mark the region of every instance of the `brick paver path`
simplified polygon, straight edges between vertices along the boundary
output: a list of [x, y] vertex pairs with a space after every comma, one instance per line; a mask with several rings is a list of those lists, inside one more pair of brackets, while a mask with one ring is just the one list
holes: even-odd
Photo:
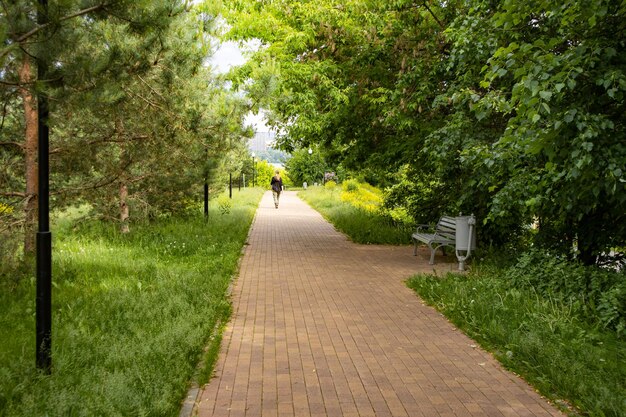
[[[418, 271], [429, 270], [427, 250], [412, 257], [412, 248], [356, 245], [348, 241], [317, 213], [290, 192], [283, 193], [280, 209], [275, 209], [269, 191], [260, 203], [233, 291], [234, 313], [226, 330], [214, 378], [200, 393], [194, 413], [200, 416], [467, 416], [556, 416], [560, 414], [518, 377], [504, 370], [490, 355], [475, 347], [475, 343], [459, 331], [431, 307], [426, 306], [402, 281]], [[456, 269], [456, 262], [438, 266], [444, 269]]]

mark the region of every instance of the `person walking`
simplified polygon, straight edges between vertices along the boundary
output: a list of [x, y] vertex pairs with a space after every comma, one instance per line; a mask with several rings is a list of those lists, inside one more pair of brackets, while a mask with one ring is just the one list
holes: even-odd
[[278, 208], [280, 195], [282, 191], [283, 187], [282, 178], [281, 180], [280, 172], [277, 170], [271, 180], [271, 185], [275, 208]]

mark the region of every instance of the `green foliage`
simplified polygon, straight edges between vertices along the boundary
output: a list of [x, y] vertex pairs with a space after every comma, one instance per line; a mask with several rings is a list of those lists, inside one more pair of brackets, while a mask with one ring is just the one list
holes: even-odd
[[230, 214], [230, 213], [232, 209], [232, 200], [227, 195], [223, 194], [218, 197], [217, 202], [219, 210], [222, 215]]
[[[228, 37], [238, 39], [260, 38], [268, 47], [255, 54], [252, 61], [233, 74], [236, 85], [246, 86], [257, 82], [253, 75], [256, 68], [275, 67], [276, 86], [269, 97], [270, 121], [288, 134], [279, 137], [280, 144], [288, 149], [308, 148], [310, 144], [317, 144], [331, 160], [343, 162], [348, 169], [370, 169], [382, 178], [390, 173], [384, 171], [406, 162], [418, 138], [408, 128], [416, 124], [415, 112], [424, 110], [434, 97], [435, 83], [425, 82], [425, 78], [433, 72], [433, 65], [439, 61], [425, 58], [429, 52], [438, 49], [441, 31], [435, 16], [445, 13], [447, 9], [438, 4], [430, 4], [430, 10], [418, 4], [415, 8], [386, 2], [350, 1], [341, 3], [326, 0], [317, 0], [304, 3], [294, 1], [258, 4], [252, 1], [226, 2], [226, 17], [233, 25]], [[420, 73], [409, 74], [408, 68], [416, 68]]]
[[514, 288], [530, 289], [537, 292], [542, 298], [552, 298], [573, 306], [575, 310], [580, 312], [580, 320], [587, 320], [592, 324], [599, 324], [603, 327], [615, 330], [618, 336], [626, 336], [626, 275], [623, 271], [619, 272], [576, 264], [571, 262], [564, 258], [549, 252], [535, 250], [523, 254], [516, 265], [506, 271], [506, 275], [510, 280], [510, 285]]
[[265, 160], [256, 160], [255, 163], [255, 181], [256, 185], [264, 188], [265, 189], [270, 189], [271, 178], [275, 175], [276, 169]]
[[320, 152], [316, 150], [309, 154], [307, 149], [299, 149], [292, 152], [292, 157], [287, 161], [285, 166], [288, 173], [294, 184], [300, 186], [306, 181], [308, 185], [312, 185], [316, 182], [321, 183], [325, 172], [326, 162]]
[[467, 276], [449, 274], [445, 277], [421, 276], [412, 278], [408, 283], [426, 302], [435, 307], [466, 333], [495, 355], [506, 367], [521, 375], [544, 395], [558, 403], [564, 400], [573, 405], [584, 415], [622, 417], [626, 408], [626, 366], [626, 346], [615, 332], [592, 325], [581, 315], [582, 311], [577, 304], [560, 297], [544, 297], [531, 288], [516, 288], [512, 286], [506, 270], [496, 267], [482, 267]]
[[348, 179], [342, 183], [342, 189], [346, 192], [356, 192], [359, 188], [359, 182], [356, 180], [352, 179]]
[[[233, 27], [227, 36], [234, 39], [260, 38], [266, 47], [258, 51], [250, 62], [232, 74], [236, 85], [262, 84], [267, 76], [255, 80], [255, 69], [275, 70], [271, 94], [265, 98], [272, 124], [287, 133], [279, 139], [285, 149], [322, 148], [327, 159], [380, 184], [391, 185], [386, 204], [391, 210], [404, 209], [420, 222], [433, 222], [443, 214], [474, 213], [481, 222], [480, 243], [499, 246], [532, 242], [592, 264], [626, 240], [626, 145], [624, 53], [626, 12], [623, 3], [607, 0], [553, 2], [546, 0], [493, 2], [488, 0], [419, 3], [358, 1], [338, 2], [328, 0], [267, 2], [233, 0], [224, 4], [235, 6], [225, 15]], [[296, 182], [305, 181], [303, 164], [293, 171]], [[528, 226], [538, 221], [537, 232], [528, 234]]]
[[23, 263], [22, 242], [19, 238], [21, 234], [13, 232], [13, 228], [8, 228], [4, 230], [0, 230], [0, 283], [21, 278], [22, 274], [17, 273]]
[[332, 192], [337, 188], [337, 183], [334, 181], [328, 181], [324, 184], [324, 188], [329, 191]]
[[330, 192], [330, 193], [332, 197], [334, 193], [337, 188], [337, 184], [335, 181], [329, 180], [331, 181], [326, 181], [323, 186], [324, 186], [325, 191]]
[[[350, 204], [355, 207], [366, 211], [375, 213], [379, 212], [383, 201], [382, 198], [382, 192], [366, 183], [352, 182], [347, 185], [341, 195], [341, 200]], [[352, 191], [349, 189], [355, 189]]]
[[380, 191], [379, 189], [370, 185], [365, 182], [361, 182], [354, 179], [350, 179], [343, 182], [342, 186], [341, 201], [346, 202], [355, 207], [377, 215], [399, 228], [406, 231], [410, 234], [409, 230], [413, 227], [415, 223], [414, 218], [407, 210], [404, 204], [395, 205], [389, 204], [390, 199], [385, 197], [389, 194]]
[[290, 175], [289, 174], [286, 170], [282, 169], [280, 171], [281, 178], [285, 187], [291, 187], [294, 185]]
[[[498, 200], [499, 209], [527, 212], [543, 220], [545, 227], [538, 230], [545, 243], [558, 244], [557, 235], [562, 233], [570, 243], [577, 239], [578, 256], [586, 263], [592, 263], [598, 255], [626, 238], [624, 215], [626, 211], [625, 182], [621, 168], [626, 160], [626, 147], [622, 144], [626, 135], [623, 94], [626, 89], [623, 58], [615, 53], [624, 47], [624, 9], [615, 2], [604, 0], [594, 1], [592, 5], [572, 0], [563, 5], [545, 1], [525, 3], [506, 1], [488, 21], [501, 36], [498, 48], [486, 62], [481, 86], [488, 88], [476, 103], [476, 112], [496, 112], [507, 116], [506, 128], [496, 144], [496, 151], [509, 154], [513, 176], [501, 189], [509, 195]], [[542, 17], [536, 20], [539, 10]]]
[[427, 224], [436, 222], [443, 214], [454, 215], [460, 211], [456, 198], [453, 193], [446, 189], [446, 184], [436, 180], [435, 175], [428, 175], [420, 179], [410, 167], [405, 167], [398, 173], [397, 183], [384, 189], [382, 210], [393, 218], [403, 219], [405, 223]]
[[357, 207], [348, 202], [343, 201], [338, 194], [321, 187], [310, 187], [304, 192], [297, 194], [319, 212], [340, 231], [344, 233], [354, 242], [368, 244], [410, 244], [411, 227], [402, 223], [394, 223], [386, 216], [382, 215], [376, 210], [372, 211]]
[[134, 226], [134, 233], [120, 236], [114, 224], [88, 221], [72, 231], [72, 224], [56, 226], [53, 260], [53, 374], [43, 378], [34, 368], [34, 282], [26, 281], [12, 287], [0, 281], [0, 328], [3, 338], [0, 348], [0, 415], [7, 416], [42, 415], [54, 416], [77, 415], [91, 416], [114, 415], [176, 415], [205, 346], [214, 352], [219, 342], [216, 324], [226, 319], [230, 310], [226, 289], [237, 270], [238, 260], [261, 195], [260, 190], [247, 190], [234, 194], [232, 214], [228, 216], [211, 215], [208, 225], [201, 217], [201, 209], [196, 206], [195, 216], [187, 219], [173, 218]]

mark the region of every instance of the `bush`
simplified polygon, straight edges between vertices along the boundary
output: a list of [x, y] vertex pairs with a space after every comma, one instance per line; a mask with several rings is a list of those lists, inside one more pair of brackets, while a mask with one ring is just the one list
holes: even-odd
[[23, 233], [11, 233], [11, 231], [0, 231], [0, 282], [9, 279], [12, 275], [15, 282], [16, 272], [20, 267], [22, 263], [23, 245], [22, 241], [23, 237]]
[[25, 274], [29, 273], [33, 259], [28, 256], [24, 257], [24, 234], [23, 219], [19, 216], [23, 213], [16, 213], [15, 207], [0, 202], [0, 285], [5, 282], [9, 282], [13, 284], [17, 283]]
[[350, 179], [343, 182], [342, 187], [343, 191], [350, 192], [356, 192], [359, 188], [359, 182], [353, 179]]
[[228, 214], [231, 212], [232, 206], [232, 201], [227, 195], [223, 194], [217, 200], [219, 210], [222, 215]]
[[517, 264], [509, 269], [506, 275], [510, 277], [510, 286], [520, 288], [532, 288], [544, 298], [552, 297], [566, 302], [580, 310], [583, 316], [587, 321], [596, 322], [603, 326], [617, 331], [618, 335], [623, 336], [626, 329], [626, 275], [624, 271], [618, 272], [580, 264], [545, 251], [534, 250], [521, 255]]
[[380, 214], [385, 217], [389, 218], [393, 224], [404, 225], [410, 227], [415, 227], [415, 223], [412, 217], [405, 208], [401, 207], [390, 209], [383, 207], [380, 210]]
[[348, 203], [354, 207], [364, 210], [371, 213], [375, 213], [379, 211], [381, 206], [382, 206], [383, 200], [381, 191], [373, 187], [366, 183], [360, 183], [354, 180], [348, 180], [349, 184], [344, 186], [344, 190], [341, 194], [341, 201]]

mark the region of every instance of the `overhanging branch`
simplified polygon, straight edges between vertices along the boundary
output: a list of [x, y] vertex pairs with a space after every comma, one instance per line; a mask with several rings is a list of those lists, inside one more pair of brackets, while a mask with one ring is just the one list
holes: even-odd
[[0, 142], [0, 146], [14, 146], [20, 148], [21, 151], [22, 149], [23, 151], [24, 147], [22, 143], [14, 142]]
[[[94, 11], [104, 8], [106, 4], [102, 3], [97, 5], [84, 9], [60, 18], [57, 20], [60, 22], [64, 21], [87, 14]], [[26, 33], [14, 40], [18, 43], [23, 42], [30, 37], [36, 34], [43, 29], [51, 25], [51, 22], [50, 22], [37, 26]]]
[[427, 0], [423, 0], [423, 5], [435, 20], [439, 25], [440, 27], [445, 29], [445, 27], [444, 25], [434, 13], [427, 3]]
[[21, 192], [0, 192], [0, 196], [7, 197], [14, 197], [25, 198], [29, 195], [27, 193]]

